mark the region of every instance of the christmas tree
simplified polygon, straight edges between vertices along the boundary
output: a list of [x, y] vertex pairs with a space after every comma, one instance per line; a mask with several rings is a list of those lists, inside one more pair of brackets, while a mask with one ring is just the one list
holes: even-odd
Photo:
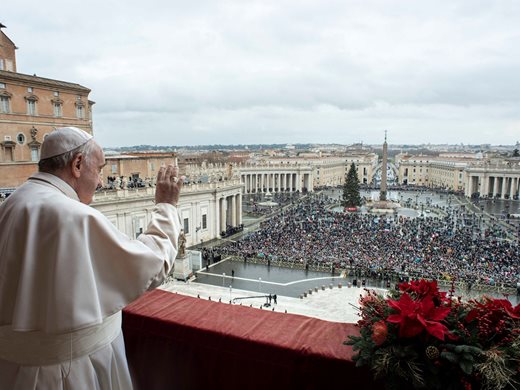
[[361, 205], [361, 200], [359, 186], [359, 182], [357, 174], [356, 167], [354, 163], [352, 163], [348, 172], [346, 176], [344, 187], [343, 189], [342, 206], [346, 208], [357, 207]]

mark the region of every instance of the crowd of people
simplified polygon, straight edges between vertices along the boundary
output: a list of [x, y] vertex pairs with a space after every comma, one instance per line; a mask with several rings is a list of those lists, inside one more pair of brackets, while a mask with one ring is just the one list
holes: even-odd
[[468, 224], [469, 220], [462, 210], [454, 211], [443, 216], [421, 218], [379, 217], [369, 214], [335, 212], [330, 206], [335, 201], [324, 196], [306, 198], [261, 224], [260, 229], [233, 243], [228, 244], [220, 249], [221, 253], [232, 255], [251, 257], [259, 256], [271, 259], [299, 263], [305, 266], [320, 264], [330, 265], [331, 269], [344, 269], [361, 271], [364, 275], [406, 274], [430, 278], [464, 281], [468, 283], [514, 286], [520, 281], [520, 247], [517, 243], [501, 239], [499, 232]]
[[108, 176], [106, 179], [106, 183], [104, 183], [103, 189], [124, 189], [152, 187], [154, 184], [154, 180], [148, 177], [144, 179], [144, 180], [138, 177], [130, 177], [126, 178], [125, 176]]

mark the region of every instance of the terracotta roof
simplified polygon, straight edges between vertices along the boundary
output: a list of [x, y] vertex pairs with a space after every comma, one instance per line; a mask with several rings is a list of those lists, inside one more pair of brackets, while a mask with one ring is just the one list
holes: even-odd
[[20, 73], [0, 70], [0, 79], [4, 80], [21, 81], [30, 83], [35, 84], [42, 84], [51, 87], [70, 88], [68, 89], [80, 90], [86, 92], [90, 92], [91, 90], [79, 84], [46, 78], [41, 77], [33, 75], [33, 76]]

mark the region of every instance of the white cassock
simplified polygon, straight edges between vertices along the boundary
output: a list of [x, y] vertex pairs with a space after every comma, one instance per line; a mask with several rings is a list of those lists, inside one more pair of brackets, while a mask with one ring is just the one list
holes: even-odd
[[0, 389], [18, 390], [43, 389], [132, 389], [121, 330], [121, 309], [147, 290], [160, 284], [170, 270], [176, 257], [180, 224], [176, 207], [163, 203], [156, 205], [148, 229], [134, 241], [116, 229], [110, 221], [97, 210], [81, 203], [73, 189], [65, 182], [51, 174], [36, 173], [0, 205]]

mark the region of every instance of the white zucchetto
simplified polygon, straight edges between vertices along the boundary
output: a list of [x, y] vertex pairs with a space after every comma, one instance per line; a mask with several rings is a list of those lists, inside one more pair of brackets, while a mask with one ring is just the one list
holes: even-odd
[[66, 127], [62, 128], [58, 128], [49, 133], [45, 138], [42, 145], [40, 158], [41, 160], [57, 156], [67, 152], [69, 152], [81, 146], [93, 138], [90, 134], [76, 127]]

